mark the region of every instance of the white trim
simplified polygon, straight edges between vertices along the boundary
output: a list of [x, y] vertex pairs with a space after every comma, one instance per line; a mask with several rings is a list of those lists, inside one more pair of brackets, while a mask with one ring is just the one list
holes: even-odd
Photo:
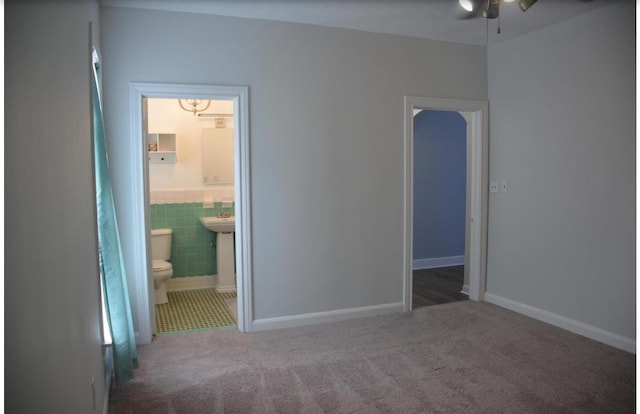
[[238, 330], [245, 332], [250, 332], [253, 315], [251, 231], [250, 171], [249, 110], [249, 91], [247, 86], [226, 86], [202, 85], [146, 83], [134, 82], [130, 84], [131, 135], [130, 155], [134, 161], [131, 166], [132, 209], [135, 215], [134, 226], [134, 245], [141, 247], [131, 254], [135, 278], [131, 295], [137, 298], [137, 309], [132, 310], [138, 314], [138, 325], [136, 335], [136, 342], [142, 344], [150, 343], [152, 339], [152, 329], [155, 323], [153, 300], [153, 286], [150, 274], [151, 265], [150, 244], [148, 162], [145, 152], [146, 142], [142, 132], [142, 106], [143, 98], [178, 98], [186, 96], [203, 99], [232, 100], [234, 105], [234, 112], [237, 116], [237, 126], [234, 130], [234, 159], [236, 234], [236, 264], [238, 291]]
[[237, 289], [235, 285], [229, 285], [221, 286], [219, 285], [215, 287], [217, 293], [230, 293], [237, 292]]
[[142, 128], [143, 107], [142, 102], [144, 92], [133, 83], [130, 87], [130, 102], [131, 118], [130, 131], [131, 137], [129, 150], [133, 159], [138, 161], [130, 164], [131, 190], [130, 198], [132, 202], [133, 228], [133, 245], [138, 247], [130, 256], [136, 275], [133, 284], [134, 292], [130, 292], [130, 296], [136, 296], [137, 309], [131, 309], [137, 314], [138, 325], [135, 334], [137, 344], [146, 344], [151, 342], [153, 333], [155, 329], [155, 310], [154, 289], [150, 274], [152, 268], [151, 263], [151, 257], [147, 253], [151, 246], [149, 201], [148, 188], [148, 161], [146, 155], [146, 139], [143, 135]]
[[216, 287], [217, 279], [217, 275], [205, 275], [203, 276], [177, 277], [168, 279], [165, 283], [166, 283], [166, 289], [169, 293], [169, 291], [179, 291], [199, 289], [212, 288]]
[[313, 324], [325, 323], [341, 321], [351, 319], [402, 312], [404, 308], [403, 302], [385, 304], [321, 312], [269, 318], [254, 320], [252, 330], [255, 331], [263, 331], [277, 329], [306, 326]]
[[252, 269], [253, 257], [252, 253], [251, 218], [250, 158], [249, 105], [249, 92], [248, 87], [236, 89], [237, 94], [234, 103], [234, 113], [238, 115], [237, 126], [235, 130], [234, 169], [235, 195], [236, 235], [235, 239], [236, 263], [237, 304], [238, 308], [237, 315], [238, 327], [241, 332], [251, 332], [253, 317], [253, 288], [252, 284], [253, 276]]
[[417, 259], [413, 260], [413, 269], [415, 270], [436, 268], [452, 266], [465, 265], [465, 258], [464, 254], [459, 256], [439, 257], [433, 258]]
[[496, 305], [544, 322], [591, 339], [634, 354], [636, 349], [636, 342], [634, 339], [625, 337], [570, 318], [512, 300], [490, 293], [486, 293], [485, 296], [486, 301]]
[[112, 347], [103, 345], [105, 352], [104, 356], [105, 366], [105, 386], [103, 398], [102, 414], [109, 414], [109, 405], [110, 397], [111, 383], [113, 372], [113, 366]]
[[111, 375], [107, 374], [105, 378], [106, 382], [105, 387], [104, 397], [102, 410], [102, 414], [109, 414], [109, 405], [110, 395], [111, 383], [110, 385], [111, 379]]
[[459, 292], [465, 295], [469, 296], [469, 286], [468, 284], [464, 284], [461, 291]]
[[465, 272], [469, 274], [469, 298], [476, 301], [483, 301], [486, 283], [486, 258], [488, 187], [488, 103], [484, 101], [460, 100], [405, 96], [404, 109], [405, 120], [404, 143], [405, 154], [404, 177], [405, 210], [404, 215], [404, 240], [403, 297], [404, 311], [408, 312], [412, 310], [413, 229], [413, 114], [416, 109], [448, 110], [461, 112], [468, 121], [468, 176], [465, 242], [465, 251], [470, 253], [465, 255]]

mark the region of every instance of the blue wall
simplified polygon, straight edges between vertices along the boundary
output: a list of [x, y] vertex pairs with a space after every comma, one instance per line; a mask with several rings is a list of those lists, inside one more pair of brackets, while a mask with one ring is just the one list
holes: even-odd
[[414, 117], [414, 179], [413, 260], [438, 258], [464, 255], [465, 243], [466, 158], [466, 121], [459, 112], [443, 111], [428, 111], [424, 110]]

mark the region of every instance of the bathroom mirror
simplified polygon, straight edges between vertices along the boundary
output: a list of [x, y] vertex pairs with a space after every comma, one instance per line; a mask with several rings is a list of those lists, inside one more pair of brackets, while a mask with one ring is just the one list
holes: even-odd
[[234, 184], [234, 172], [233, 163], [234, 159], [233, 148], [233, 129], [229, 128], [203, 128], [202, 133], [203, 178], [203, 184]]

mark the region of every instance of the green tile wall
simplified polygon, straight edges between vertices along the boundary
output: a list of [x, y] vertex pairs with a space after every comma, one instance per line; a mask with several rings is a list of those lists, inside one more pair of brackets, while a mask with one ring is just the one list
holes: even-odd
[[205, 229], [198, 219], [204, 216], [215, 216], [224, 211], [228, 211], [233, 215], [233, 209], [223, 209], [220, 203], [214, 204], [214, 208], [203, 208], [202, 203], [177, 203], [175, 204], [152, 204], [150, 208], [152, 229], [169, 228], [173, 229], [171, 261], [173, 268], [173, 278], [196, 276], [213, 275], [217, 274], [215, 247], [211, 245], [213, 233]]

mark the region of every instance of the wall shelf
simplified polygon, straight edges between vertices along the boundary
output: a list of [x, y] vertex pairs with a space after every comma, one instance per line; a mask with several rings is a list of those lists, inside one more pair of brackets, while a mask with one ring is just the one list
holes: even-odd
[[177, 163], [176, 144], [176, 134], [170, 133], [149, 133], [147, 136], [147, 146], [149, 159], [149, 163]]

